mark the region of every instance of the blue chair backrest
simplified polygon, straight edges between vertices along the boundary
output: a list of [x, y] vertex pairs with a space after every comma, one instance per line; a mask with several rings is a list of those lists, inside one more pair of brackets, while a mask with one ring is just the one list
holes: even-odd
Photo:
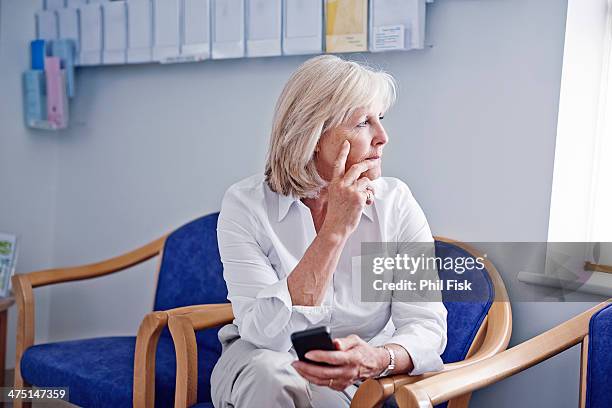
[[[154, 310], [165, 310], [179, 307], [202, 304], [227, 303], [227, 290], [223, 275], [223, 267], [219, 256], [216, 230], [219, 213], [212, 213], [192, 221], [170, 233], [165, 242], [161, 260], [154, 306]], [[197, 332], [198, 343], [205, 346], [208, 350], [213, 351], [217, 359], [222, 349], [217, 338], [218, 328]], [[168, 336], [170, 332], [166, 329], [161, 335]]]
[[612, 305], [609, 305], [592, 316], [589, 326], [589, 337], [587, 367], [586, 408], [607, 408], [612, 407], [612, 392], [610, 392], [610, 384], [612, 384]]
[[[464, 360], [473, 341], [483, 321], [488, 313], [495, 296], [494, 287], [487, 268], [480, 269], [474, 268], [459, 274], [453, 269], [444, 268], [444, 263], [450, 266], [451, 262], [442, 262], [442, 268], [438, 270], [440, 279], [444, 281], [453, 280], [466, 280], [472, 284], [472, 288], [464, 301], [458, 300], [457, 292], [451, 293], [445, 290], [442, 291], [442, 298], [448, 312], [447, 319], [447, 333], [448, 339], [446, 348], [441, 357], [445, 364]], [[471, 258], [475, 259], [475, 256], [457, 245], [441, 241], [435, 241], [436, 256], [443, 259]], [[452, 265], [461, 265], [456, 262], [452, 262]]]
[[175, 230], [167, 237], [162, 255], [155, 299], [154, 310], [165, 310], [184, 306], [201, 304], [222, 303], [227, 302], [227, 291], [223, 275], [223, 267], [219, 255], [216, 231], [218, 216], [218, 212], [198, 218]]
[[[191, 305], [221, 303], [227, 303], [227, 290], [223, 275], [223, 269], [218, 248], [216, 228], [219, 213], [212, 213], [192, 221], [173, 231], [166, 239], [161, 259], [154, 306], [154, 310], [158, 311]], [[198, 401], [210, 401], [210, 375], [213, 367], [221, 353], [221, 347], [217, 336], [219, 328], [212, 328], [197, 332], [197, 340], [199, 352], [198, 383]], [[167, 328], [162, 332], [162, 336], [170, 336]]]

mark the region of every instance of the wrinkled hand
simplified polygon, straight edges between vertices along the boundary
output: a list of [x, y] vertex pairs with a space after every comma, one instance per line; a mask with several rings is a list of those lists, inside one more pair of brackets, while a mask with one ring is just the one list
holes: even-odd
[[357, 381], [379, 375], [388, 365], [389, 356], [386, 350], [379, 348], [373, 347], [356, 335], [351, 335], [344, 338], [334, 339], [337, 351], [312, 350], [305, 354], [309, 360], [331, 364], [333, 366], [321, 366], [296, 360], [292, 365], [300, 375], [312, 383], [322, 386], [327, 386], [338, 391], [343, 390]]
[[374, 194], [374, 186], [370, 179], [360, 175], [377, 165], [377, 159], [365, 160], [354, 164], [345, 172], [346, 161], [350, 150], [350, 143], [346, 140], [343, 144], [337, 157], [334, 166], [332, 179], [327, 186], [328, 196], [328, 203], [326, 216], [321, 230], [347, 236], [355, 230], [359, 222], [364, 205], [371, 205]]

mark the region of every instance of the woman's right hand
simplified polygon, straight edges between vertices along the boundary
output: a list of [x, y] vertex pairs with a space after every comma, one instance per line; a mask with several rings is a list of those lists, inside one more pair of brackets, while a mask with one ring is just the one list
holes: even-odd
[[372, 181], [365, 176], [361, 177], [362, 174], [377, 165], [377, 159], [369, 159], [352, 165], [349, 169], [345, 171], [346, 163], [350, 148], [350, 143], [346, 139], [342, 146], [334, 164], [333, 176], [327, 187], [328, 198], [326, 215], [320, 233], [327, 233], [345, 240], [357, 228], [364, 206], [368, 205], [368, 197], [372, 198], [374, 194], [374, 187]]

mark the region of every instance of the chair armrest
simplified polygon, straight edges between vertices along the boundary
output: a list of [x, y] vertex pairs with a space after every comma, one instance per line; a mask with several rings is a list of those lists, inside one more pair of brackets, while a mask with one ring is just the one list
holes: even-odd
[[195, 331], [210, 328], [229, 323], [234, 319], [231, 304], [227, 304], [202, 305], [185, 308], [170, 315], [168, 323], [174, 343], [176, 352], [177, 371], [176, 376], [175, 407], [187, 408], [197, 402], [198, 355]]
[[412, 376], [405, 374], [399, 374], [377, 379], [368, 379], [360, 386], [351, 403], [351, 408], [372, 408], [382, 406], [381, 404], [403, 387], [408, 385], [417, 383], [428, 378], [465, 367], [485, 359], [482, 355], [477, 355], [455, 363], [444, 364], [443, 369], [439, 371], [425, 373], [420, 375]]
[[431, 372], [416, 376], [411, 376], [407, 374], [400, 374], [378, 379], [369, 379], [360, 386], [351, 403], [351, 408], [369, 408], [380, 407], [392, 395], [404, 385], [413, 384], [425, 379], [448, 371], [452, 371], [475, 363], [488, 358], [506, 349], [509, 342], [512, 329], [512, 315], [510, 303], [506, 301], [495, 301], [492, 306], [489, 313], [479, 330], [465, 360], [453, 363], [445, 364], [442, 370], [437, 372]]
[[87, 279], [101, 276], [123, 270], [154, 257], [161, 252], [165, 240], [165, 236], [133, 251], [101, 262], [79, 266], [66, 268], [42, 270], [13, 276], [12, 281], [17, 305], [18, 305], [17, 361], [18, 363], [22, 352], [34, 343], [34, 328], [35, 308], [33, 288], [57, 283]]
[[[165, 311], [170, 316], [185, 315], [191, 319], [196, 318], [199, 316], [208, 316], [214, 311], [219, 311], [223, 313], [231, 312], [231, 303], [220, 303], [218, 304], [204, 304], [185, 306]], [[194, 326], [194, 327], [195, 331], [201, 329]], [[207, 328], [206, 326], [201, 328]]]
[[228, 304], [208, 304], [206, 305], [196, 305], [176, 308], [163, 311], [155, 311], [147, 314], [142, 321], [138, 331], [135, 350], [134, 365], [133, 406], [138, 407], [154, 407], [155, 403], [155, 368], [157, 345], [161, 334], [163, 330], [169, 323], [171, 316], [179, 316], [188, 313], [214, 313], [218, 310], [226, 310], [228, 305], [231, 312], [231, 306]]
[[101, 276], [120, 271], [126, 269], [149, 259], [160, 254], [167, 236], [163, 236], [141, 247], [129, 252], [100, 262], [73, 267], [50, 269], [22, 274], [16, 276], [23, 278], [27, 278], [33, 288], [46, 285], [70, 281], [82, 280]]
[[589, 323], [592, 315], [609, 304], [612, 299], [598, 305], [567, 321], [535, 337], [492, 357], [458, 369], [436, 375], [413, 384], [403, 385], [396, 393], [396, 399], [400, 408], [429, 408], [448, 400], [474, 391], [502, 380], [537, 364], [581, 342], [588, 335]]

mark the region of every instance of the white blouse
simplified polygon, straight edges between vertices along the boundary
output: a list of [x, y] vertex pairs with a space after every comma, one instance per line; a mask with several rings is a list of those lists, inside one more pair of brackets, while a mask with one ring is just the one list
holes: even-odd
[[432, 234], [423, 212], [406, 184], [396, 178], [382, 177], [374, 180], [375, 194], [374, 205], [365, 207], [359, 224], [344, 247], [331, 283], [320, 306], [293, 305], [287, 285], [287, 277], [296, 266], [315, 237], [316, 233], [310, 209], [298, 199], [278, 194], [270, 190], [262, 175], [255, 175], [232, 185], [225, 194], [217, 228], [219, 248], [230, 300], [240, 336], [258, 347], [279, 351], [293, 351], [290, 336], [293, 332], [321, 325], [329, 325], [333, 337], [344, 337], [354, 333], [373, 345], [392, 343], [399, 344], [407, 350], [414, 364], [413, 375], [442, 369], [441, 355], [446, 345], [446, 310], [442, 302], [402, 302], [391, 299], [387, 302], [362, 302], [360, 295], [360, 251], [362, 242], [433, 242]]

